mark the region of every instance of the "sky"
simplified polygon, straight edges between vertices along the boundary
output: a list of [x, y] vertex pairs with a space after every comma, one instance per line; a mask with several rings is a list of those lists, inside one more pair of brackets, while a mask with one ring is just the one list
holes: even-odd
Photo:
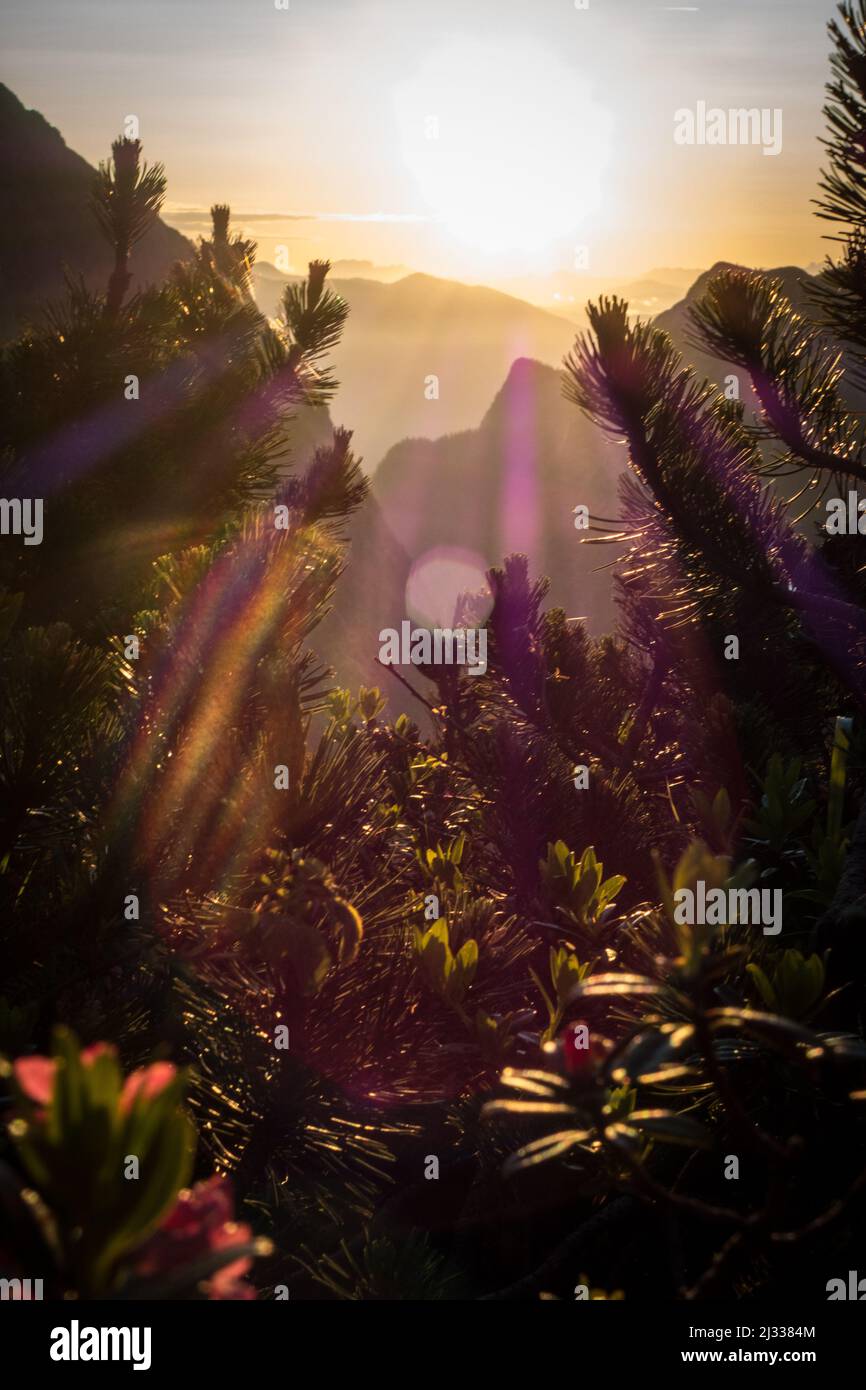
[[[137, 117], [146, 158], [164, 163], [169, 181], [165, 220], [192, 236], [205, 229], [210, 203], [230, 202], [235, 226], [258, 240], [261, 258], [295, 270], [314, 257], [357, 258], [477, 282], [577, 270], [600, 276], [638, 275], [658, 266], [707, 267], [721, 258], [763, 267], [821, 261], [828, 229], [811, 209], [821, 161], [823, 87], [828, 75], [827, 21], [835, 11], [833, 0], [698, 0], [694, 5], [665, 5], [643, 0], [514, 0], [287, 0], [177, 0], [5, 0], [2, 18], [3, 79], [27, 106], [40, 110], [74, 149], [96, 164], [131, 114]], [[780, 114], [781, 149], [773, 155], [764, 144], [724, 143], [677, 143], [683, 110], [697, 115], [700, 102], [708, 109], [754, 108]]]

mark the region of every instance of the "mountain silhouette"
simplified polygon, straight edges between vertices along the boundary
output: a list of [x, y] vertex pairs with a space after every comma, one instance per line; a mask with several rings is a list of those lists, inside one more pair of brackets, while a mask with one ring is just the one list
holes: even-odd
[[[698, 276], [683, 298], [666, 310], [656, 315], [654, 324], [668, 333], [675, 345], [700, 375], [721, 386], [726, 376], [733, 374], [738, 377], [740, 393], [748, 414], [756, 409], [757, 402], [747, 377], [736, 367], [710, 355], [694, 343], [694, 331], [690, 316], [691, 305], [703, 296], [710, 280], [722, 270], [737, 268], [730, 262], [718, 262], [710, 269]], [[816, 277], [796, 266], [784, 266], [765, 271], [766, 276], [779, 280], [794, 308], [807, 319], [815, 321], [816, 311], [810, 291], [815, 286]]]
[[[89, 204], [95, 169], [66, 145], [61, 134], [36, 110], [28, 110], [10, 89], [0, 83], [0, 198], [5, 213], [0, 224], [0, 273], [4, 288], [0, 313], [0, 337], [12, 338], [47, 301], [63, 295], [65, 269], [82, 277], [91, 288], [105, 289], [112, 266], [112, 252], [99, 230]], [[131, 258], [132, 288], [163, 281], [175, 262], [192, 256], [192, 244], [158, 218], [136, 245]]]
[[522, 357], [513, 363], [506, 379], [477, 428], [437, 439], [409, 439], [389, 451], [373, 480], [386, 523], [414, 561], [440, 547], [455, 547], [474, 553], [485, 566], [497, 564], [511, 551], [527, 553], [533, 574], [550, 577], [552, 601], [563, 606], [570, 617], [586, 616], [594, 630], [608, 630], [613, 618], [610, 572], [598, 569], [611, 558], [610, 549], [580, 544], [587, 531], [575, 530], [574, 507], [585, 504], [592, 515], [615, 516], [617, 480], [625, 462], [620, 449], [600, 434], [578, 409], [563, 399], [561, 372], [543, 363]]
[[[105, 289], [113, 259], [89, 205], [95, 169], [66, 145], [60, 133], [37, 112], [26, 109], [14, 93], [0, 83], [0, 187], [5, 213], [0, 230], [0, 266], [4, 287], [0, 323], [0, 335], [10, 338], [38, 316], [43, 304], [64, 294], [64, 272], [82, 277], [93, 289]], [[381, 683], [382, 672], [375, 663], [379, 614], [401, 611], [409, 560], [387, 529], [375, 498], [369, 497], [350, 524], [349, 570], [338, 590], [340, 606], [316, 631], [312, 645], [337, 671], [338, 679], [350, 685]], [[132, 250], [133, 288], [164, 281], [175, 263], [193, 255], [191, 242], [158, 219]], [[288, 472], [304, 466], [317, 447], [329, 444], [334, 431], [327, 407], [299, 409], [291, 427], [291, 463]]]
[[[575, 329], [567, 320], [499, 291], [422, 274], [412, 274], [390, 284], [367, 279], [332, 279], [328, 283], [349, 302], [350, 314], [343, 337], [332, 358], [341, 389], [331, 408], [335, 422], [353, 430], [357, 449], [371, 474], [391, 447], [405, 437], [437, 437], [474, 427], [518, 357], [530, 357], [556, 367], [571, 344]], [[287, 277], [267, 264], [255, 268], [254, 289], [259, 307], [270, 316], [275, 316]]]

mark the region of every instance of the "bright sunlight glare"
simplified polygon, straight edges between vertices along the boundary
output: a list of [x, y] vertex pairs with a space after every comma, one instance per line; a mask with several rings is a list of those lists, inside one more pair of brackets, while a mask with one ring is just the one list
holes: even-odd
[[446, 41], [431, 51], [416, 72], [396, 89], [394, 98], [405, 160], [426, 203], [455, 239], [490, 254], [540, 252], [576, 230], [599, 203], [610, 143], [610, 115], [593, 98], [588, 81], [548, 50], [532, 43], [463, 39]]

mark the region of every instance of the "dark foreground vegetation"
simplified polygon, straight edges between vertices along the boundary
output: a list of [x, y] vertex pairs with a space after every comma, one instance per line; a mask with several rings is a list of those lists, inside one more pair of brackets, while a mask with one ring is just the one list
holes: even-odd
[[[347, 318], [320, 262], [286, 292], [281, 321], [265, 321], [249, 293], [254, 246], [230, 234], [228, 208], [213, 208], [213, 235], [165, 286], [129, 295], [130, 257], [162, 201], [164, 176], [120, 139], [94, 190], [94, 206], [115, 258], [104, 294], [78, 283], [0, 358], [3, 498], [44, 498], [44, 543], [0, 540], [0, 900], [2, 904], [0, 1276], [45, 1279], [45, 1297], [428, 1299], [623, 1297], [628, 1299], [816, 1297], [861, 1262], [866, 1224], [866, 809], [866, 583], [862, 534], [829, 534], [825, 503], [866, 483], [863, 417], [846, 402], [866, 381], [866, 4], [854, 0], [834, 24], [826, 164], [818, 209], [841, 239], [817, 286], [823, 327], [806, 326], [775, 283], [742, 268], [719, 273], [694, 311], [694, 334], [755, 388], [760, 416], [693, 376], [664, 334], [603, 299], [564, 368], [566, 394], [625, 445], [621, 518], [592, 532], [615, 555], [621, 631], [597, 641], [555, 608], [518, 555], [493, 572], [487, 674], [439, 666], [415, 674], [415, 696], [385, 671], [381, 690], [337, 690], [313, 653], [316, 625], [338, 596], [346, 523], [366, 491], [345, 432], [302, 473], [287, 470], [292, 413], [335, 392], [326, 363]], [[676, 892], [698, 886], [782, 891], [780, 931], [749, 921], [679, 922]]]

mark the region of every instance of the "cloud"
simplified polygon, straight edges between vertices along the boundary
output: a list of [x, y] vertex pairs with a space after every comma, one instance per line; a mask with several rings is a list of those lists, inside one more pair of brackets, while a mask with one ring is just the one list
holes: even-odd
[[[425, 223], [432, 219], [422, 215], [411, 213], [395, 213], [378, 211], [367, 213], [345, 212], [239, 212], [232, 210], [232, 218], [235, 223], [252, 224], [256, 223], [298, 221], [377, 223]], [[167, 206], [163, 215], [173, 224], [194, 226], [210, 222], [210, 211], [205, 208], [174, 208]]]

